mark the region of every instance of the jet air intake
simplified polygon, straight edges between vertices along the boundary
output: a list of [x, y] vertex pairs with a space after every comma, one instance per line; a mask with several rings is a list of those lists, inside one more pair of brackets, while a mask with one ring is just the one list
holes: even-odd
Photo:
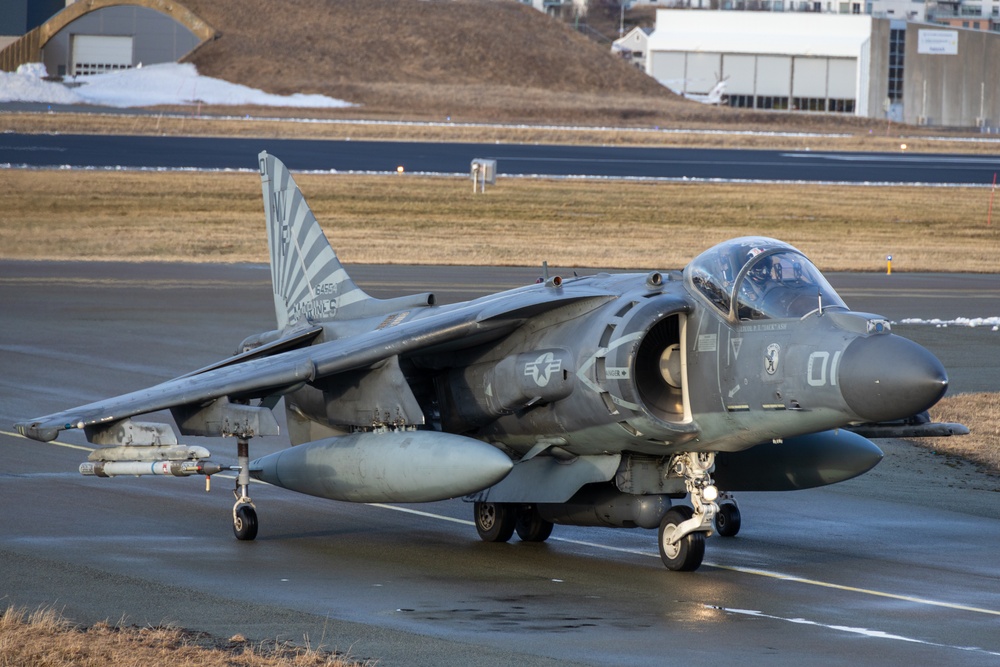
[[918, 344], [904, 338], [890, 334], [858, 338], [849, 344], [840, 363], [839, 380], [842, 395], [849, 408], [863, 420], [871, 422], [887, 421], [905, 418], [928, 409], [944, 395], [948, 385], [947, 375], [940, 361], [930, 352]]

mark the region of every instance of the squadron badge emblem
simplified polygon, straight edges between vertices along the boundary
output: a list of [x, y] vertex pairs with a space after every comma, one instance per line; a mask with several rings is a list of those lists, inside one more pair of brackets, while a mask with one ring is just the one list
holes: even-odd
[[780, 346], [776, 343], [771, 343], [766, 349], [766, 353], [764, 363], [765, 370], [770, 376], [776, 373], [779, 358]]

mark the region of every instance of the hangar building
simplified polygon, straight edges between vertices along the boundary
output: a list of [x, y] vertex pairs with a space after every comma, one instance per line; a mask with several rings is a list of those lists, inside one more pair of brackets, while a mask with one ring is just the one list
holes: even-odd
[[14, 71], [20, 64], [43, 61], [50, 76], [84, 75], [148, 64], [175, 62], [216, 34], [214, 29], [181, 4], [172, 0], [90, 0], [71, 4], [0, 52], [0, 69]]
[[728, 105], [743, 108], [842, 113], [916, 124], [994, 128], [1000, 127], [1000, 34], [857, 15], [802, 13], [730, 12], [657, 10], [656, 31], [649, 37], [645, 72], [680, 93], [706, 93], [720, 80], [725, 78]]

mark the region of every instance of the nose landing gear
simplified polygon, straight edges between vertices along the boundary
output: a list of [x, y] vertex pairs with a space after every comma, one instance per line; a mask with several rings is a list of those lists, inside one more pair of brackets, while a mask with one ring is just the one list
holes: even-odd
[[671, 466], [676, 474], [683, 477], [693, 508], [679, 506], [672, 508], [664, 515], [659, 528], [659, 544], [661, 559], [667, 568], [674, 571], [694, 571], [701, 565], [704, 555], [705, 539], [713, 533], [714, 525], [719, 508], [715, 503], [718, 493], [710, 474], [714, 467], [714, 452], [677, 454], [672, 460]]

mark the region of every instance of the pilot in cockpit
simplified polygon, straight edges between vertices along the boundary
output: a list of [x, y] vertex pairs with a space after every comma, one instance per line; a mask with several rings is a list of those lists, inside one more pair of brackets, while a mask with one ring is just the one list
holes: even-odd
[[739, 288], [739, 293], [737, 313], [740, 319], [750, 319], [760, 313], [765, 296], [772, 286], [771, 281], [772, 277], [773, 261], [771, 255], [761, 258], [755, 262], [755, 258], [763, 251], [757, 247], [753, 247], [746, 254], [745, 264], [751, 264]]
[[[772, 258], [768, 256], [761, 259], [751, 266], [746, 275], [749, 280], [743, 283], [748, 298], [752, 301], [756, 301], [763, 297], [768, 288], [768, 284], [772, 276]], [[753, 262], [755, 257], [761, 253], [761, 249], [756, 247], [748, 251], [746, 257], [746, 263]]]

